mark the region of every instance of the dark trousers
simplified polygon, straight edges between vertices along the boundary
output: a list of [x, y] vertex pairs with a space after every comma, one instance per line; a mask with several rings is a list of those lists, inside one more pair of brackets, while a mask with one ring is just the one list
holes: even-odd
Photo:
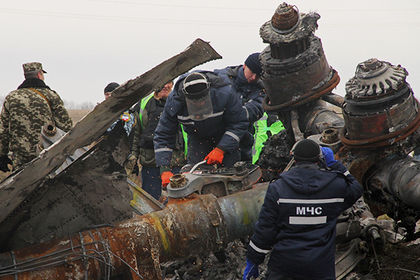
[[274, 271], [267, 270], [266, 276], [266, 280], [304, 280], [300, 278], [295, 278], [290, 276], [286, 276]]
[[[162, 192], [162, 183], [160, 175], [160, 168], [158, 167], [149, 167], [143, 166], [141, 171], [142, 179], [142, 188], [153, 197], [158, 201], [160, 197]], [[180, 172], [180, 167], [176, 167], [178, 168], [172, 168], [171, 172], [175, 174]]]
[[252, 163], [252, 148], [254, 143], [254, 139], [252, 134], [251, 133], [247, 131], [241, 140], [239, 144], [240, 150], [240, 155], [241, 159], [240, 160], [245, 162], [248, 163]]

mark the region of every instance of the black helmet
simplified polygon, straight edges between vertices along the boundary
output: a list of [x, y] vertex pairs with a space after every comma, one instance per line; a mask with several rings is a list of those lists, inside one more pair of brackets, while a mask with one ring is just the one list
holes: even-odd
[[186, 77], [183, 82], [182, 89], [186, 97], [189, 99], [197, 100], [205, 96], [209, 93], [209, 83], [206, 76], [202, 74], [197, 72], [193, 72]]
[[307, 139], [303, 139], [299, 141], [292, 147], [291, 154], [293, 156], [296, 161], [307, 161], [315, 163], [319, 161], [323, 158], [322, 150], [320, 146], [315, 142], [313, 140]]

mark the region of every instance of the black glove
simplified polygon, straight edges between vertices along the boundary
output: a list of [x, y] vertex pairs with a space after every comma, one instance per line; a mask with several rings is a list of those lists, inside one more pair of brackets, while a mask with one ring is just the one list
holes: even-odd
[[12, 162], [8, 157], [9, 156], [1, 156], [0, 159], [0, 170], [4, 172], [6, 172], [10, 171], [10, 170], [8, 166], [8, 164], [13, 165]]

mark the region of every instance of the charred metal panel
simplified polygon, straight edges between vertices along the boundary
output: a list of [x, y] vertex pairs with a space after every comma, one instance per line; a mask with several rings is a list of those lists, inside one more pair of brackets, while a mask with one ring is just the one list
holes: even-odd
[[39, 185], [42, 184], [46, 177], [62, 165], [68, 156], [73, 155], [75, 151], [81, 147], [88, 146], [102, 136], [104, 132], [114, 121], [118, 119], [122, 112], [128, 109], [142, 98], [160, 86], [182, 74], [203, 63], [212, 60], [222, 58], [208, 43], [200, 39], [197, 39], [181, 53], [163, 62], [144, 74], [126, 82], [114, 90], [112, 96], [99, 104], [67, 133], [57, 143], [46, 150], [38, 157], [20, 169], [15, 171], [7, 178], [0, 183], [0, 222], [2, 222], [18, 208], [24, 204], [28, 197], [32, 196], [37, 190]]
[[82, 230], [105, 224], [111, 224], [131, 218], [134, 214], [129, 202], [133, 196], [128, 186], [125, 172], [122, 165], [129, 152], [127, 136], [122, 125], [118, 125], [108, 136], [97, 143], [81, 157], [72, 163], [63, 171], [53, 178], [44, 180], [33, 195], [29, 197], [5, 220], [0, 224], [0, 247], [2, 251], [21, 248], [33, 244], [48, 241], [52, 239], [64, 237]]

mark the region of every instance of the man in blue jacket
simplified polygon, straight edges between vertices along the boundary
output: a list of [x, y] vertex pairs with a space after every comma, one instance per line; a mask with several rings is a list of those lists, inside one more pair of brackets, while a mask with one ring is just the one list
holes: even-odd
[[269, 185], [254, 233], [248, 246], [247, 257], [247, 264], [243, 279], [259, 276], [258, 265], [262, 263], [267, 253], [271, 252], [267, 273], [267, 280], [277, 280], [281, 279], [294, 280], [335, 280], [335, 250], [336, 228], [337, 219], [341, 212], [350, 207], [362, 196], [363, 188], [340, 161], [335, 160], [332, 150], [325, 147], [321, 149], [319, 145], [310, 139], [303, 139], [295, 144], [291, 151], [297, 165], [289, 170], [280, 174], [278, 179]]
[[230, 167], [240, 160], [239, 147], [239, 142], [247, 130], [249, 123], [238, 96], [232, 92], [231, 87], [220, 78], [212, 72], [203, 71], [182, 75], [177, 82], [173, 90], [169, 96], [155, 132], [154, 145], [156, 162], [161, 171], [162, 186], [166, 186], [169, 182], [169, 178], [173, 175], [170, 171], [170, 162], [176, 138], [179, 122], [187, 135], [188, 141], [187, 157], [188, 163], [193, 164], [206, 160], [208, 164], [221, 164], [226, 167]]
[[259, 58], [259, 53], [253, 53], [247, 57], [243, 65], [227, 67], [223, 69], [215, 70], [216, 74], [224, 79], [225, 82], [229, 83], [240, 98], [242, 103], [241, 103], [246, 113], [249, 123], [248, 131], [245, 134], [240, 143], [241, 155], [241, 161], [244, 161], [248, 163], [252, 163], [252, 149], [254, 142], [254, 136], [255, 130], [253, 124], [263, 116], [264, 111], [262, 107], [262, 102], [265, 96], [265, 92], [263, 84], [260, 78], [262, 71]]

